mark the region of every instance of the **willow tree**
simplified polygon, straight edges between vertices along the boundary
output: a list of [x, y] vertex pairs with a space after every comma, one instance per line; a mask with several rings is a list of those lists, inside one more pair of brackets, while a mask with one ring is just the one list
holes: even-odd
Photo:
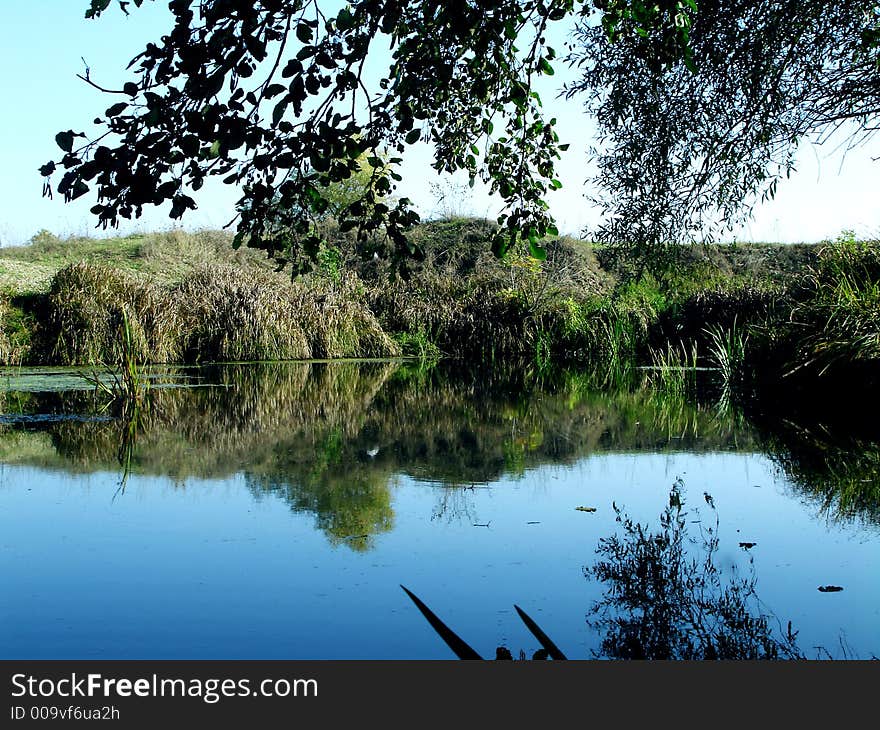
[[[97, 202], [91, 210], [104, 228], [141, 214], [144, 207], [170, 202], [170, 215], [177, 219], [196, 206], [196, 193], [212, 175], [242, 188], [235, 243], [314, 256], [320, 243], [314, 223], [331, 205], [323, 191], [358, 174], [365, 155], [374, 178], [337, 213], [342, 227], [367, 237], [380, 231], [390, 237], [398, 258], [416, 253], [405, 232], [418, 219], [407, 196], [395, 192], [402, 179], [399, 163], [405, 149], [421, 140], [432, 142], [437, 172], [466, 171], [472, 181], [482, 179], [505, 203], [493, 249], [500, 254], [518, 241], [526, 241], [533, 255], [543, 257], [542, 237], [556, 232], [545, 197], [560, 185], [554, 166], [564, 148], [534, 86], [537, 77], [553, 74], [557, 51], [546, 43], [550, 26], [577, 18], [600, 22], [605, 34], [621, 35], [620, 28], [665, 39], [657, 48], [665, 60], [683, 57], [694, 2], [621, 0], [586, 2], [576, 0], [357, 0], [344, 7], [322, 0], [171, 0], [172, 28], [130, 61], [131, 79], [118, 89], [107, 89], [86, 73], [82, 79], [118, 99], [97, 120], [98, 134], [64, 131], [55, 137], [64, 157], [43, 166], [46, 194], [56, 190], [68, 201], [96, 191]], [[148, 0], [92, 0], [85, 16], [95, 19], [116, 7], [128, 14]], [[387, 69], [378, 74], [366, 71], [373, 58], [387, 59]], [[278, 210], [288, 211], [283, 238], [277, 235]], [[64, 169], [59, 182], [50, 179], [59, 167]]]
[[570, 60], [581, 69], [581, 79], [568, 88], [568, 97], [582, 100], [599, 125], [599, 142], [594, 151], [597, 173], [589, 189], [605, 213], [594, 237], [636, 253], [647, 264], [662, 264], [669, 244], [713, 239], [746, 221], [756, 202], [774, 196], [779, 183], [794, 170], [796, 148], [802, 140], [824, 141], [839, 129], [835, 138], [856, 146], [878, 129], [880, 106], [880, 3], [863, 0], [700, 0], [688, 31], [688, 54], [683, 63], [663, 64], [652, 50], [657, 41], [653, 33], [623, 32], [611, 37], [600, 27], [580, 21]]

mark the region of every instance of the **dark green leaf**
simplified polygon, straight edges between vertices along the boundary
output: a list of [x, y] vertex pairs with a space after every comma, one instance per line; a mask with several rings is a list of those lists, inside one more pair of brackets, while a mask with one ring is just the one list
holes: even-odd
[[89, 186], [85, 182], [81, 180], [77, 180], [72, 189], [70, 196], [71, 200], [77, 199], [85, 194], [89, 191]]
[[270, 99], [287, 90], [287, 86], [279, 83], [275, 83], [270, 85], [265, 89], [264, 96], [266, 99]]
[[115, 104], [106, 110], [106, 117], [113, 117], [117, 116], [123, 112], [128, 106], [128, 104], [124, 102], [119, 103]]
[[61, 132], [56, 135], [55, 140], [57, 144], [63, 151], [68, 152], [72, 151], [75, 134], [71, 131], [67, 131], [65, 132]]
[[91, 7], [86, 11], [85, 16], [88, 19], [96, 18], [100, 16], [100, 14], [108, 8], [110, 4], [110, 0], [91, 0]]
[[303, 71], [303, 66], [300, 60], [294, 59], [290, 59], [282, 70], [282, 78], [288, 78]]
[[339, 30], [344, 31], [351, 29], [354, 25], [354, 17], [348, 8], [343, 8], [337, 17], [336, 21], [336, 25]]
[[273, 110], [273, 125], [277, 126], [283, 117], [289, 102], [289, 97], [286, 96], [276, 104]]

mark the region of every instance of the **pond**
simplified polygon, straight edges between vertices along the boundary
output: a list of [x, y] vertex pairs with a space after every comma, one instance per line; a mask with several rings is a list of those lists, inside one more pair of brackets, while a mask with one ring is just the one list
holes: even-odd
[[[126, 423], [69, 370], [7, 371], [0, 379], [0, 537], [0, 658], [446, 659], [455, 657], [400, 586], [406, 586], [483, 657], [492, 658], [500, 645], [530, 657], [541, 646], [513, 608], [518, 604], [570, 659], [617, 655], [609, 636], [633, 608], [621, 605], [621, 579], [599, 575], [596, 566], [609, 560], [609, 537], [626, 538], [625, 518], [642, 523], [644, 535], [663, 533], [660, 517], [672, 497], [684, 503], [677, 515], [684, 553], [696, 572], [655, 600], [694, 605], [686, 591], [712, 591], [703, 572], [708, 554], [719, 597], [725, 586], [739, 586], [752, 616], [766, 616], [762, 631], [794, 638], [802, 656], [867, 659], [880, 653], [880, 445], [871, 431], [855, 434], [787, 418], [746, 417], [734, 409], [641, 386], [610, 390], [575, 372], [548, 377], [493, 368], [474, 374], [451, 363], [429, 368], [402, 361], [238, 365], [156, 370], [147, 407]], [[643, 600], [639, 631], [656, 631], [659, 619]], [[654, 557], [661, 563], [674, 557], [669, 550]]]

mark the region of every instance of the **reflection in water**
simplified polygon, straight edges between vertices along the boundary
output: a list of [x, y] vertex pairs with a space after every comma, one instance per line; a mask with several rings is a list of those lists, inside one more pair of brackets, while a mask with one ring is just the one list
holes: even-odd
[[345, 544], [359, 552], [370, 547], [373, 536], [390, 530], [393, 526], [393, 513], [388, 485], [391, 474], [384, 472], [345, 472], [338, 468], [331, 470], [310, 472], [302, 481], [295, 481], [288, 476], [283, 479], [267, 475], [259, 475], [248, 480], [248, 486], [257, 496], [266, 492], [271, 492], [284, 498], [293, 510], [316, 514], [317, 527], [325, 532], [333, 545]]
[[[826, 645], [845, 621], [861, 652], [875, 651], [879, 448], [872, 423], [847, 438], [847, 423], [817, 427], [822, 418], [761, 418], [636, 385], [610, 393], [579, 373], [537, 378], [520, 373], [460, 372], [453, 363], [426, 370], [395, 362], [229, 366], [171, 370], [158, 379], [136, 422], [102, 417], [89, 392], [0, 392], [0, 570], [11, 589], [0, 593], [0, 613], [14, 632], [0, 630], [0, 656], [91, 656], [92, 646], [110, 656], [365, 658], [435, 656], [446, 651], [396, 585], [410, 585], [459, 630], [487, 657], [501, 641], [534, 655], [536, 633], [510, 607], [518, 601], [568, 656], [799, 657], [793, 635], [758, 602], [748, 561], [753, 551], [762, 557], [760, 595], [800, 629], [803, 646]], [[718, 498], [727, 534], [743, 533], [719, 549], [715, 522], [691, 523], [674, 495], [660, 527], [643, 527], [610, 509], [613, 501], [651, 524], [665, 495], [654, 490], [682, 474], [704, 513], [702, 489]], [[479, 609], [499, 614], [504, 633], [490, 629]], [[604, 535], [596, 562], [582, 578], [584, 559]], [[268, 598], [284, 610], [253, 622]], [[128, 473], [128, 492], [110, 497]], [[774, 479], [774, 462], [786, 478]]]
[[[600, 635], [600, 650], [593, 652], [596, 658], [624, 660], [773, 660], [806, 658], [795, 643], [797, 634], [789, 620], [784, 633], [777, 618], [767, 612], [757, 595], [754, 561], [749, 552], [749, 575], [740, 577], [734, 564], [728, 577], [719, 565], [719, 521], [711, 494], [703, 495], [713, 518], [704, 522], [698, 510], [685, 510], [681, 479], [670, 490], [668, 503], [660, 517], [660, 531], [652, 531], [614, 507], [622, 532], [601, 538], [596, 552], [601, 559], [583, 570], [586, 576], [604, 584], [604, 592], [588, 614], [588, 625]], [[440, 638], [462, 660], [483, 658], [406, 587], [401, 586]], [[530, 615], [515, 605], [517, 614], [542, 647], [530, 657], [535, 660], [568, 658]], [[502, 645], [497, 647], [495, 660], [513, 660], [509, 647]], [[740, 547], [748, 552], [755, 543], [740, 543]], [[699, 524], [697, 538], [688, 524]], [[519, 659], [526, 659], [525, 651], [519, 650]]]
[[[192, 478], [222, 478], [241, 473], [254, 496], [281, 496], [293, 510], [312, 513], [331, 542], [359, 550], [369, 549], [374, 537], [391, 529], [394, 519], [390, 491], [397, 474], [442, 486], [433, 517], [472, 520], [468, 492], [506, 476], [515, 478], [543, 464], [571, 464], [595, 452], [768, 450], [807, 496], [837, 507], [838, 515], [878, 519], [880, 454], [876, 441], [862, 440], [857, 447], [829, 448], [816, 434], [790, 425], [756, 430], [739, 414], [643, 387], [613, 392], [596, 390], [590, 377], [569, 373], [543, 381], [520, 374], [458, 372], [454, 365], [423, 370], [392, 362], [344, 362], [217, 366], [200, 370], [196, 387], [191, 369], [183, 373], [188, 387], [154, 387], [133, 431], [131, 420], [51, 420], [0, 427], [0, 461], [78, 472], [117, 469], [122, 457], [124, 474], [163, 475], [181, 484]], [[6, 394], [6, 409], [41, 414], [88, 414], [94, 405], [88, 392]]]
[[836, 520], [860, 519], [880, 525], [880, 448], [873, 428], [866, 433], [853, 432], [852, 423], [832, 426], [811, 420], [808, 425], [777, 417], [768, 424], [761, 424], [763, 448], [778, 465], [800, 494], [817, 503], [823, 513]]
[[[804, 659], [795, 642], [796, 634], [789, 621], [784, 633], [776, 630], [777, 619], [764, 611], [757, 595], [753, 557], [749, 554], [749, 576], [739, 576], [734, 565], [730, 577], [718, 565], [718, 519], [711, 496], [704, 496], [713, 518], [705, 522], [697, 511], [685, 511], [681, 482], [676, 482], [669, 494], [669, 502], [660, 517], [660, 531], [653, 531], [614, 508], [623, 533], [601, 538], [597, 551], [600, 561], [585, 569], [586, 576], [604, 583], [604, 595], [592, 608], [587, 623], [601, 635], [601, 648], [595, 655], [610, 659], [681, 659], [685, 660], [728, 659]], [[740, 543], [741, 548], [748, 551], [754, 544]], [[697, 524], [698, 537], [692, 535], [692, 524]]]
[[[404, 586], [400, 586], [413, 602], [437, 634], [460, 660], [482, 660], [482, 656], [469, 645], [448, 626], [417, 596]], [[530, 616], [518, 606], [513, 606], [526, 627], [537, 640], [542, 648], [533, 654], [532, 660], [568, 660], [565, 655]], [[496, 650], [495, 660], [514, 660], [510, 650], [505, 646], [499, 646]], [[520, 659], [525, 659], [525, 652], [520, 651]]]

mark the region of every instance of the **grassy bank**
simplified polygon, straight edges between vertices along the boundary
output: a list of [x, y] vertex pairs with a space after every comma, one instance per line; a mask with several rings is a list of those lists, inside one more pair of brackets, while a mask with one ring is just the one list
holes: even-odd
[[232, 251], [230, 236], [216, 232], [176, 232], [112, 239], [60, 239], [42, 231], [28, 246], [0, 249], [0, 362], [7, 364], [82, 364], [114, 361], [118, 328], [123, 316], [132, 324], [137, 359], [147, 362], [184, 362], [410, 355], [459, 357], [478, 362], [518, 360], [535, 368], [562, 362], [599, 367], [613, 379], [635, 366], [655, 366], [665, 387], [680, 388], [682, 368], [713, 367], [731, 393], [769, 384], [804, 388], [819, 380], [831, 387], [857, 378], [875, 384], [880, 345], [880, 244], [846, 238], [815, 245], [745, 244], [687, 248], [664, 274], [635, 273], [631, 262], [567, 237], [549, 243], [545, 262], [515, 252], [498, 261], [489, 251], [490, 222], [463, 219], [424, 224], [412, 233], [424, 256], [410, 263], [405, 277], [394, 274], [380, 242], [362, 246], [334, 230], [315, 270], [295, 281], [256, 251]]

